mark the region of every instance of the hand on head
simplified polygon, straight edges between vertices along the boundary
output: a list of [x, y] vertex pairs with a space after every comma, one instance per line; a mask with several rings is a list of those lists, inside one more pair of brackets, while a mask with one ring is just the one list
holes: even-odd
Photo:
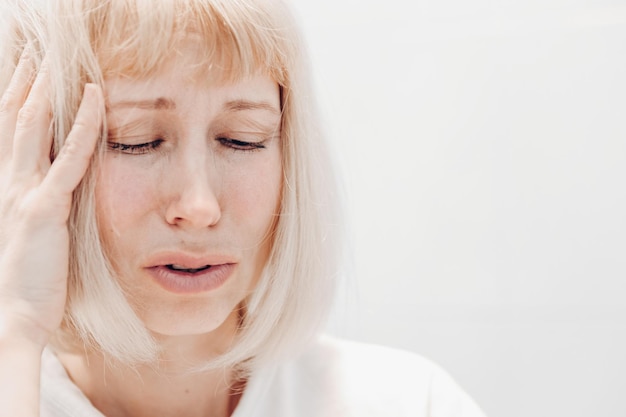
[[26, 47], [21, 57], [11, 81], [0, 102], [0, 272], [0, 319], [4, 330], [17, 337], [24, 337], [37, 344], [45, 345], [50, 335], [61, 323], [66, 300], [69, 248], [69, 234], [67, 224], [72, 201], [72, 193], [84, 176], [101, 130], [102, 92], [95, 84], [86, 84], [83, 98], [72, 129], [56, 159], [51, 164], [50, 153], [53, 138], [48, 74], [45, 61], [37, 70], [32, 48]]

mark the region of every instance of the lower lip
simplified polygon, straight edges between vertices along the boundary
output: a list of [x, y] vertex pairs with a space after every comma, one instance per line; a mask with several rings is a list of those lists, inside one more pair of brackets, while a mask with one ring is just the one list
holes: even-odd
[[159, 266], [148, 268], [149, 273], [152, 277], [161, 287], [170, 292], [180, 294], [191, 294], [211, 291], [220, 287], [232, 274], [235, 264], [223, 264], [213, 266], [203, 271], [196, 273], [191, 273], [171, 270], [165, 266]]

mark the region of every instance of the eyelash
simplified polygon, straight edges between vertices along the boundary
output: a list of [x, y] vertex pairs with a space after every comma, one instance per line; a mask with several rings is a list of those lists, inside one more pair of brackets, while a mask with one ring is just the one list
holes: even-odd
[[[122, 153], [138, 155], [146, 154], [157, 150], [165, 140], [163, 139], [157, 139], [150, 142], [139, 144], [127, 144], [111, 141], [108, 142], [109, 149]], [[223, 137], [219, 137], [215, 139], [221, 144], [235, 151], [252, 152], [265, 148], [265, 141], [257, 142], [249, 142]]]
[[266, 148], [265, 141], [257, 142], [248, 142], [230, 138], [222, 137], [215, 138], [219, 143], [236, 151], [251, 152]]
[[157, 149], [164, 141], [163, 139], [157, 139], [150, 142], [139, 144], [126, 144], [118, 142], [109, 141], [108, 144], [109, 149], [122, 153], [139, 155], [149, 153]]

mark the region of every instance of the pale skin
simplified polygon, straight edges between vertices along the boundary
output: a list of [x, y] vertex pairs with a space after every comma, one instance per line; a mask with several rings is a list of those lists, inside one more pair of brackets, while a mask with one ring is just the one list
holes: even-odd
[[[96, 196], [98, 221], [106, 251], [111, 254], [120, 284], [130, 295], [128, 301], [165, 350], [158, 371], [148, 365], [135, 371], [106, 367], [100, 352], [59, 352], [59, 357], [72, 379], [99, 410], [108, 416], [229, 416], [234, 410], [243, 383], [234, 380], [231, 369], [191, 374], [183, 372], [192, 363], [210, 359], [228, 348], [235, 334], [242, 303], [254, 288], [268, 255], [271, 231], [278, 211], [282, 180], [280, 149], [280, 102], [278, 84], [262, 73], [236, 82], [226, 83], [187, 72], [185, 60], [194, 57], [193, 43], [186, 43], [179, 56], [150, 79], [106, 79], [104, 93], [97, 85], [88, 84], [73, 128], [58, 158], [50, 164], [50, 109], [45, 68], [36, 74], [28, 56], [22, 58], [0, 108], [0, 233], [0, 370], [0, 415], [38, 416], [40, 355], [62, 318], [66, 297], [69, 236], [67, 227], [72, 191], [84, 176], [99, 136], [101, 121], [106, 116], [110, 128], [109, 147], [99, 168]], [[180, 293], [164, 287], [152, 278], [151, 271], [166, 264], [184, 263], [187, 259], [234, 265], [227, 280], [216, 288]], [[98, 112], [106, 103], [107, 115]]]

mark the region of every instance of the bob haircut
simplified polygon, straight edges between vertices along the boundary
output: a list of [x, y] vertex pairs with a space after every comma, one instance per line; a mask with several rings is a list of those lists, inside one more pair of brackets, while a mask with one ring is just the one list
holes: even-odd
[[[342, 249], [337, 235], [341, 225], [334, 171], [319, 124], [311, 92], [308, 65], [301, 38], [293, 18], [280, 0], [21, 0], [5, 0], [0, 45], [0, 93], [5, 90], [21, 53], [26, 46], [33, 49], [38, 69], [45, 56], [50, 75], [53, 112], [54, 141], [51, 157], [57, 154], [70, 130], [80, 102], [85, 83], [93, 82], [103, 86], [106, 79], [119, 76], [138, 78], [153, 75], [176, 48], [181, 35], [192, 32], [199, 35], [204, 43], [204, 54], [197, 57], [199, 71], [209, 71], [217, 67], [224, 81], [241, 79], [260, 71], [270, 74], [280, 86], [282, 113], [281, 132], [282, 162], [284, 174], [280, 210], [274, 228], [271, 253], [257, 285], [241, 307], [240, 327], [231, 348], [215, 360], [197, 366], [201, 369], [232, 366], [244, 371], [294, 352], [297, 347], [317, 332], [331, 306]], [[95, 211], [94, 188], [99, 158], [105, 150], [107, 130], [104, 125], [98, 148], [87, 173], [75, 192], [69, 223], [71, 241], [67, 304], [63, 324], [51, 343], [58, 349], [70, 347], [103, 352], [112, 362], [131, 366], [159, 360], [159, 345], [135, 313], [114, 276], [112, 265], [101, 246]]]

